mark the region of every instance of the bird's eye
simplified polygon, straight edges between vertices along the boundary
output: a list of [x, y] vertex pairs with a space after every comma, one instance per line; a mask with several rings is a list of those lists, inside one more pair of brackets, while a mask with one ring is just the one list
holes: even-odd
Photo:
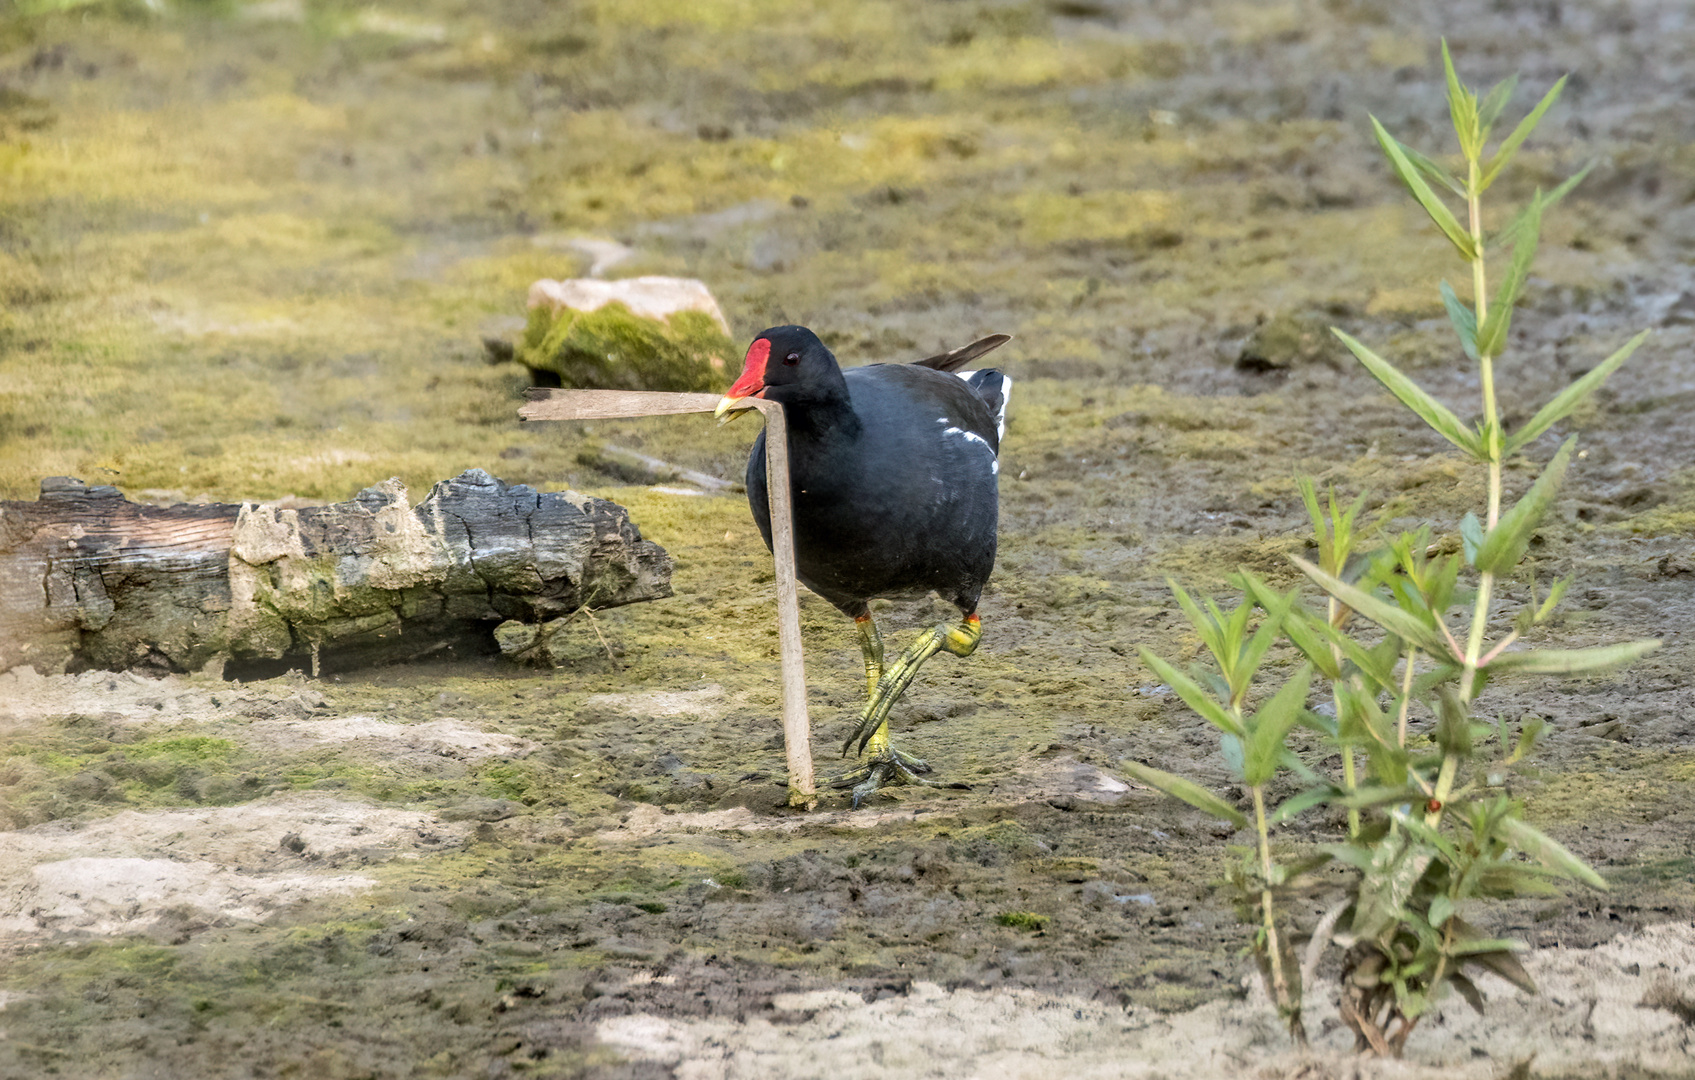
[[785, 366], [793, 366], [797, 365], [801, 358], [799, 352], [790, 352], [785, 356], [784, 360]]

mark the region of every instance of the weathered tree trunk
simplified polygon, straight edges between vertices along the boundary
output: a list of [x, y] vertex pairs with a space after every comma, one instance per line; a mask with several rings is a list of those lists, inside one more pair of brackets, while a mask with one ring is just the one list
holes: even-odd
[[367, 488], [349, 502], [295, 510], [252, 504], [178, 505], [162, 509], [128, 502], [117, 489], [61, 477], [44, 480], [37, 502], [0, 502], [0, 672], [26, 663], [43, 673], [92, 668], [191, 671], [224, 662], [232, 673], [270, 674], [290, 665], [334, 671], [456, 649], [494, 652], [493, 628], [507, 619], [536, 625], [584, 607], [602, 608], [669, 596], [672, 560], [657, 544], [642, 540], [624, 508], [603, 500], [508, 485], [480, 470], [471, 470], [437, 485], [415, 510], [398, 479]]

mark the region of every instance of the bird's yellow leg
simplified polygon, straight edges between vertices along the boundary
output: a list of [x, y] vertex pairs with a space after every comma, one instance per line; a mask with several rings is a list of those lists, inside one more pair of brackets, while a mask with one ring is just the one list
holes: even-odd
[[[864, 767], [830, 782], [837, 786], [853, 785], [854, 806], [886, 782], [903, 781], [929, 786], [949, 786], [922, 779], [918, 774], [931, 771], [927, 763], [892, 747], [888, 731], [888, 713], [910, 684], [923, 663], [938, 652], [945, 651], [963, 657], [972, 654], [981, 638], [980, 620], [973, 612], [958, 624], [942, 624], [920, 634], [896, 662], [873, 684], [859, 723], [842, 747], [845, 755], [858, 739], [860, 753], [869, 753], [870, 759]], [[870, 673], [870, 648], [867, 644], [867, 668]]]
[[938, 652], [945, 651], [961, 657], [970, 656], [981, 640], [980, 618], [973, 612], [958, 624], [942, 624], [920, 634], [894, 664], [886, 670], [870, 693], [859, 724], [843, 746], [844, 754], [857, 738], [862, 754], [879, 738], [887, 745], [887, 720], [889, 712], [910, 685], [923, 663]]
[[[884, 674], [884, 650], [880, 632], [870, 613], [855, 619], [860, 634], [867, 681], [867, 695], [868, 701], [874, 698]], [[891, 749], [887, 726], [885, 725], [877, 730], [866, 744], [873, 758], [888, 756]]]
[[884, 672], [884, 648], [880, 632], [870, 613], [856, 617], [855, 622], [860, 635], [867, 681], [868, 698], [874, 694]]

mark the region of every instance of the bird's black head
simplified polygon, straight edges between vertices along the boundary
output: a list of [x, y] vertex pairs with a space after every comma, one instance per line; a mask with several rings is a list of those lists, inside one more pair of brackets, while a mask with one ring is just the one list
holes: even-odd
[[747, 351], [743, 373], [729, 389], [719, 407], [719, 416], [743, 410], [736, 405], [748, 396], [788, 403], [814, 397], [830, 397], [846, 391], [835, 355], [806, 327], [790, 325], [770, 328], [756, 336]]

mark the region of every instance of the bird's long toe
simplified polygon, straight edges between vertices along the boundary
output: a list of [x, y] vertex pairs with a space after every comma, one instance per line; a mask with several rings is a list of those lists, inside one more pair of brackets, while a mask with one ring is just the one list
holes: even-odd
[[865, 799], [876, 793], [888, 782], [898, 777], [898, 768], [892, 759], [875, 761], [868, 766], [865, 778], [851, 789], [853, 809], [860, 808]]
[[970, 790], [970, 785], [960, 782], [947, 782], [928, 779], [923, 775], [934, 771], [926, 761], [887, 746], [884, 752], [866, 762], [862, 767], [826, 781], [829, 786], [838, 789], [849, 789], [855, 809], [859, 808], [866, 799], [886, 786], [904, 784], [941, 789]]
[[926, 761], [898, 750], [891, 746], [889, 751], [893, 757], [894, 762], [904, 770], [910, 773], [930, 773], [933, 769]]

